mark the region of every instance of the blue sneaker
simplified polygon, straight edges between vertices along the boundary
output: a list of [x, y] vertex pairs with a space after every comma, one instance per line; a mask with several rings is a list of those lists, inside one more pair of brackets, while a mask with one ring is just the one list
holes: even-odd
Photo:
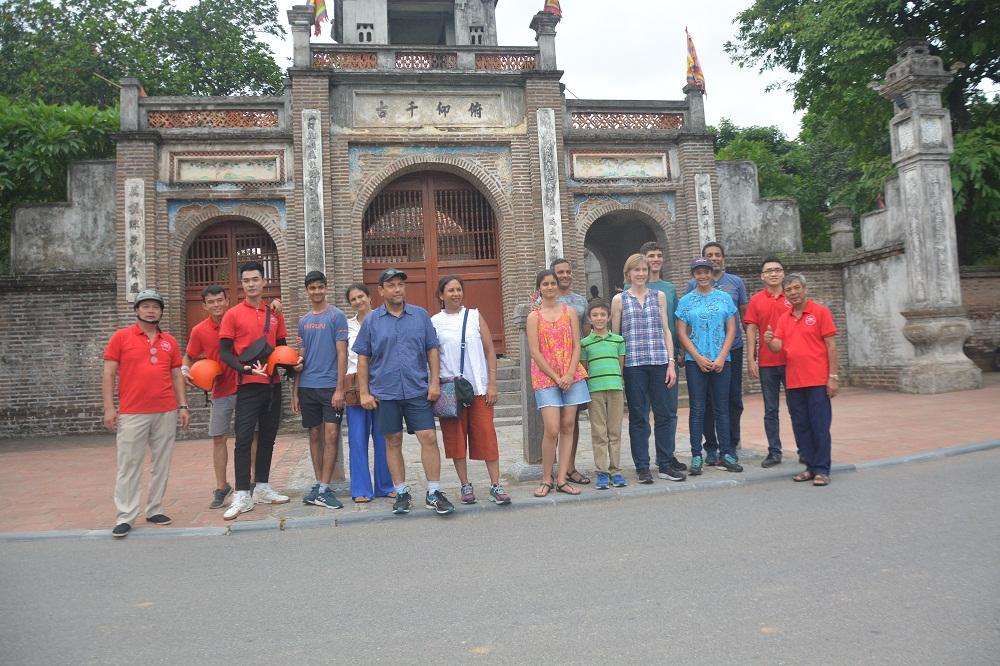
[[703, 465], [703, 461], [702, 457], [697, 455], [692, 457], [689, 472], [689, 474], [693, 476], [702, 474]]
[[338, 509], [343, 508], [343, 503], [337, 498], [332, 489], [329, 488], [318, 495], [314, 502], [315, 505], [333, 509]]
[[721, 465], [728, 471], [738, 473], [743, 471], [743, 467], [738, 462], [737, 457], [727, 454], [722, 457]]
[[628, 485], [625, 478], [622, 474], [618, 473], [611, 476], [611, 482], [614, 487], [625, 487]]
[[596, 476], [596, 480], [595, 489], [602, 490], [609, 488], [609, 483], [610, 479], [608, 474], [604, 472], [597, 472]]
[[319, 490], [320, 487], [319, 484], [314, 484], [309, 491], [303, 497], [303, 504], [317, 505], [317, 499], [320, 493]]

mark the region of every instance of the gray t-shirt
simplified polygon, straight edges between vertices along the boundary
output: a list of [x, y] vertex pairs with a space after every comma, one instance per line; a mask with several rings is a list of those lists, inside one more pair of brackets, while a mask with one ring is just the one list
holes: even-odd
[[587, 313], [587, 308], [588, 302], [586, 298], [579, 294], [572, 292], [567, 293], [569, 294], [557, 296], [556, 300], [561, 303], [572, 307], [578, 314], [581, 333], [582, 336], [584, 325], [588, 322]]

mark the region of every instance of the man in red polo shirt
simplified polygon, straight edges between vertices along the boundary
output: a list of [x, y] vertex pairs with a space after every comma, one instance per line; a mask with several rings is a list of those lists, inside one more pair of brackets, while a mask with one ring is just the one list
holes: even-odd
[[[168, 525], [173, 521], [162, 513], [162, 500], [167, 484], [177, 424], [186, 429], [189, 419], [179, 345], [174, 337], [160, 330], [159, 325], [165, 302], [156, 290], [148, 289], [138, 293], [134, 306], [137, 322], [113, 333], [105, 351], [102, 377], [103, 423], [107, 429], [116, 433], [117, 459], [117, 478], [114, 498], [117, 512], [117, 522], [111, 534], [116, 537], [125, 537], [138, 517], [140, 507], [142, 469], [146, 445], [151, 448], [151, 477], [145, 514], [147, 522], [160, 526]], [[118, 410], [114, 409], [115, 375], [118, 379]]]
[[[234, 462], [236, 477], [236, 491], [223, 517], [229, 521], [240, 514], [252, 510], [256, 503], [279, 504], [289, 502], [288, 497], [273, 490], [268, 482], [274, 443], [279, 425], [282, 407], [282, 393], [281, 380], [277, 373], [268, 374], [265, 357], [241, 360], [240, 356], [249, 350], [255, 341], [266, 336], [267, 343], [272, 348], [285, 344], [286, 327], [283, 315], [272, 311], [263, 301], [263, 290], [265, 286], [264, 265], [253, 260], [240, 267], [241, 284], [246, 298], [223, 315], [219, 332], [221, 360], [236, 371], [238, 378], [235, 413], [235, 441]], [[251, 484], [251, 447], [255, 426], [259, 429], [257, 454], [254, 462], [256, 485]]]
[[761, 467], [768, 468], [781, 463], [782, 451], [779, 430], [780, 385], [785, 382], [785, 354], [772, 352], [758, 335], [759, 330], [776, 329], [779, 319], [793, 307], [783, 293], [784, 266], [779, 259], [769, 256], [761, 264], [761, 277], [764, 287], [750, 298], [744, 317], [746, 328], [746, 343], [748, 370], [751, 377], [760, 381], [764, 407], [764, 427], [768, 443], [768, 454]]
[[829, 309], [808, 299], [805, 276], [793, 272], [786, 277], [783, 284], [785, 295], [792, 305], [792, 310], [781, 318], [776, 329], [768, 328], [764, 334], [764, 340], [772, 352], [778, 353], [784, 351], [786, 358], [786, 399], [796, 441], [807, 469], [795, 476], [793, 480], [802, 482], [812, 480], [814, 486], [827, 486], [830, 482], [831, 450], [830, 428], [832, 419], [831, 400], [839, 391], [838, 358], [835, 337], [837, 330]]

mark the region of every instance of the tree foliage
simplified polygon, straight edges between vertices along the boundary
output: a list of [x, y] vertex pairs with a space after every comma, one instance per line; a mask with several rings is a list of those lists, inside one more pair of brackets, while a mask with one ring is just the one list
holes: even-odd
[[150, 95], [216, 95], [275, 94], [281, 89], [281, 71], [269, 46], [258, 38], [260, 34], [283, 35], [274, 0], [215, 0], [198, 2], [186, 9], [178, 9], [175, 0], [152, 1], [138, 0], [4, 0], [0, 5], [0, 94], [15, 100], [39, 100], [52, 104], [115, 105], [118, 90], [101, 78], [116, 82], [125, 75], [138, 77]]
[[736, 63], [765, 70], [783, 68], [793, 75], [786, 85], [791, 89], [796, 107], [807, 111], [800, 142], [823, 153], [831, 149], [839, 176], [829, 181], [828, 203], [850, 205], [859, 213], [871, 208], [889, 168], [888, 125], [892, 107], [867, 85], [881, 78], [895, 60], [895, 47], [907, 38], [924, 39], [947, 66], [962, 63], [944, 94], [944, 103], [951, 113], [957, 148], [952, 160], [956, 200], [956, 223], [960, 258], [965, 264], [997, 252], [997, 247], [983, 240], [998, 236], [1000, 154], [988, 150], [990, 139], [997, 136], [997, 98], [987, 102], [980, 91], [1000, 79], [1000, 30], [988, 26], [996, 4], [987, 0], [843, 0], [816, 2], [809, 0], [757, 0], [737, 17], [737, 38], [725, 46]]
[[5, 273], [9, 256], [10, 225], [14, 208], [22, 203], [60, 201], [66, 198], [66, 167], [72, 160], [113, 156], [114, 148], [109, 135], [119, 124], [118, 110], [89, 107], [78, 104], [56, 106], [39, 102], [15, 103], [0, 96], [0, 267]]

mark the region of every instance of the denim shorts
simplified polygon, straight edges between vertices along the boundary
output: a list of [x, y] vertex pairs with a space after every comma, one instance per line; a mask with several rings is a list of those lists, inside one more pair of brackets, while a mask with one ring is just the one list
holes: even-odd
[[377, 412], [378, 426], [383, 435], [389, 435], [402, 432], [404, 416], [406, 421], [407, 431], [413, 433], [425, 430], [435, 430], [436, 424], [430, 402], [425, 397], [421, 397], [399, 400], [379, 399]]
[[572, 383], [567, 391], [563, 391], [557, 386], [540, 389], [534, 391], [536, 404], [539, 409], [546, 407], [559, 407], [585, 404], [590, 402], [590, 395], [585, 378]]

